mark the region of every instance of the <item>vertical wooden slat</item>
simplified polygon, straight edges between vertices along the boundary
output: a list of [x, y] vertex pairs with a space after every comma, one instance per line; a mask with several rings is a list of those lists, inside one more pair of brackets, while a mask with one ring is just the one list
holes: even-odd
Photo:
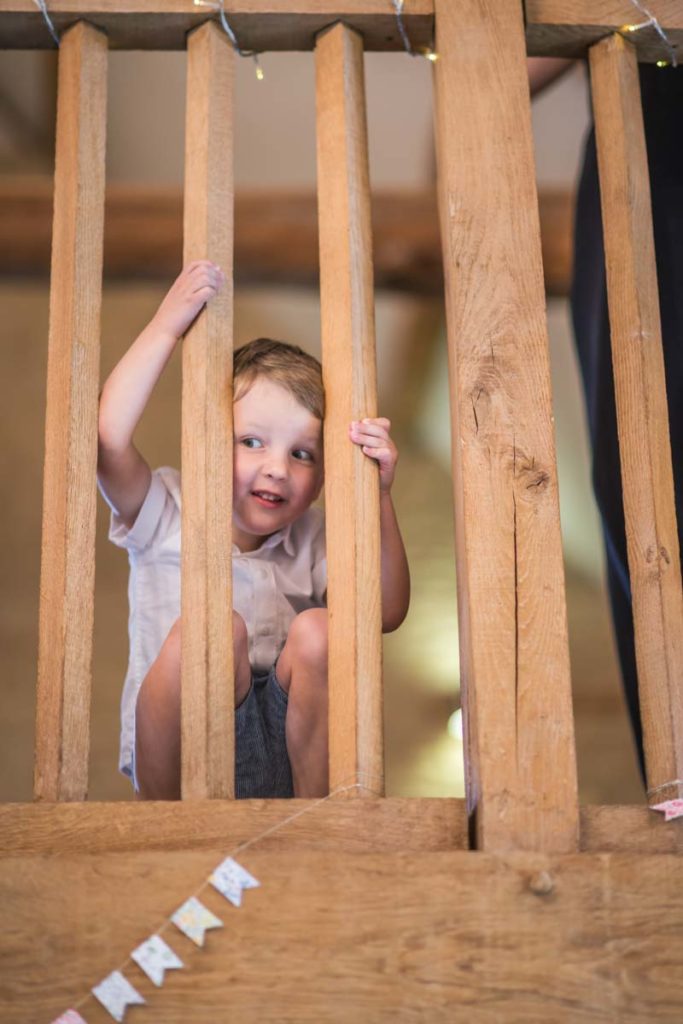
[[590, 49], [590, 65], [599, 167], [615, 389], [627, 544], [633, 606], [637, 667], [648, 786], [651, 804], [683, 796], [683, 648], [683, 596], [676, 516], [647, 159], [636, 52], [621, 36], [611, 36]]
[[577, 848], [578, 810], [564, 583], [544, 293], [522, 13], [520, 0], [497, 0], [494, 13], [488, 0], [436, 0], [436, 119], [440, 214], [445, 265], [456, 521], [456, 539], [468, 800], [475, 817], [477, 846], [493, 852], [515, 848], [560, 852]]
[[326, 396], [325, 445], [329, 631], [329, 669], [330, 789], [357, 781], [377, 793], [383, 794], [383, 756], [379, 502], [377, 469], [347, 437], [350, 421], [377, 415], [374, 314], [369, 181], [362, 42], [357, 34], [339, 23], [316, 40], [317, 148], [323, 372]]
[[233, 158], [232, 153], [233, 53], [228, 39], [217, 25], [208, 22], [188, 37], [184, 231], [184, 261], [207, 258], [220, 265], [226, 274], [226, 284], [198, 318], [186, 336], [183, 347], [182, 428], [182, 794], [184, 798], [228, 798], [234, 796], [234, 681], [232, 638], [231, 515], [232, 500], [232, 403], [231, 399], [233, 304]]
[[104, 205], [107, 68], [107, 37], [83, 22], [63, 34], [59, 55], [58, 94], [46, 418], [34, 792], [37, 800], [83, 800], [87, 794], [94, 592], [98, 383]]

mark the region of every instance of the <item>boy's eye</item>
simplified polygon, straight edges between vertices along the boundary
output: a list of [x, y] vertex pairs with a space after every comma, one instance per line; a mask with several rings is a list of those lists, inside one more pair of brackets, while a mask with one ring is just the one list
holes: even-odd
[[241, 443], [242, 445], [250, 449], [254, 449], [262, 447], [262, 442], [258, 439], [254, 437], [242, 438]]
[[293, 457], [299, 461], [309, 462], [313, 462], [314, 458], [312, 453], [304, 449], [297, 449], [292, 452]]

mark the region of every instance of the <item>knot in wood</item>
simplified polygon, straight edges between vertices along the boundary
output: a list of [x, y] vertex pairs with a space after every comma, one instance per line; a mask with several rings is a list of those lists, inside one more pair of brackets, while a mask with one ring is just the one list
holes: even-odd
[[534, 874], [529, 878], [528, 885], [529, 890], [535, 894], [541, 896], [546, 896], [550, 894], [554, 891], [554, 882], [550, 874], [547, 871], [543, 870]]

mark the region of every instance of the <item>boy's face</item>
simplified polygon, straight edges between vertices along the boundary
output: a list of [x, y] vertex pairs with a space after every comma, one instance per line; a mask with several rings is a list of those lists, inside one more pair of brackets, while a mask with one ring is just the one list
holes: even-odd
[[233, 539], [241, 551], [255, 551], [266, 537], [298, 519], [319, 494], [323, 481], [322, 423], [285, 389], [267, 378], [258, 378], [248, 391], [234, 405]]

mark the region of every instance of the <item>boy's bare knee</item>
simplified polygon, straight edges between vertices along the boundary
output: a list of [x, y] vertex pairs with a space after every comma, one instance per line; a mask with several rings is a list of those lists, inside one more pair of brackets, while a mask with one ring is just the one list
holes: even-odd
[[248, 652], [248, 634], [246, 625], [241, 615], [237, 612], [233, 610], [233, 645], [236, 653]]
[[328, 642], [328, 618], [326, 609], [309, 609], [298, 614], [290, 626], [287, 643], [291, 645], [292, 656], [298, 663], [312, 667], [327, 666]]

